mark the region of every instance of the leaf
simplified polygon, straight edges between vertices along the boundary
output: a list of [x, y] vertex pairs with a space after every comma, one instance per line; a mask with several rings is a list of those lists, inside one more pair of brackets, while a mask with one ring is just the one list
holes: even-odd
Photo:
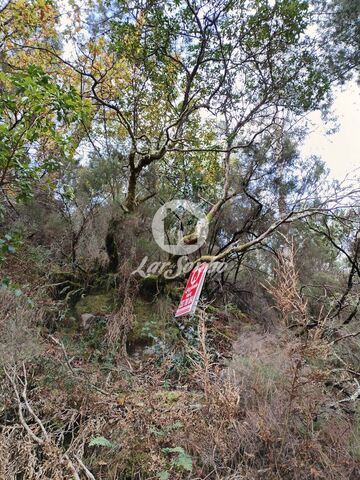
[[160, 480], [168, 480], [169, 478], [169, 473], [166, 471], [162, 471], [157, 475], [159, 479]]
[[162, 448], [162, 452], [167, 453], [184, 453], [184, 449], [181, 447], [175, 447], [173, 448]]
[[89, 443], [89, 446], [102, 446], [110, 448], [115, 448], [115, 445], [109, 440], [102, 436], [101, 436], [93, 438]]
[[171, 463], [172, 463], [172, 465], [181, 470], [185, 470], [191, 472], [193, 467], [192, 460], [191, 456], [187, 453], [185, 451], [182, 447], [175, 447], [173, 448], [164, 448], [163, 447], [162, 452], [167, 453], [176, 453], [178, 454], [177, 458], [173, 459]]
[[149, 430], [152, 434], [158, 437], [164, 437], [166, 434], [167, 433], [163, 431], [155, 428], [156, 427], [151, 427]]
[[191, 472], [193, 467], [192, 460], [192, 459], [188, 453], [184, 452], [179, 454], [178, 458], [172, 461], [173, 465], [180, 469], [185, 470]]
[[168, 426], [168, 430], [170, 431], [182, 428], [184, 425], [181, 421], [177, 421], [172, 424]]

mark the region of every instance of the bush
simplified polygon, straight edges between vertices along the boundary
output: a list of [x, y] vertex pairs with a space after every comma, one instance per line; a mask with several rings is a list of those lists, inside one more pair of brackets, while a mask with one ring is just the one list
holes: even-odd
[[9, 288], [2, 287], [0, 290], [0, 364], [3, 366], [9, 364], [14, 365], [31, 359], [39, 354], [41, 349], [38, 329], [41, 319], [41, 312], [31, 304], [28, 298], [23, 295], [18, 291], [14, 291]]

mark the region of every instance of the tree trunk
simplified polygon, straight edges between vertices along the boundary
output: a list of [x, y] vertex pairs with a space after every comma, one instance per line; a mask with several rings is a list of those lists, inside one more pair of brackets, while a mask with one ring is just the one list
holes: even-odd
[[114, 273], [117, 271], [119, 264], [119, 258], [118, 249], [116, 241], [116, 231], [119, 224], [119, 220], [112, 217], [109, 223], [107, 232], [105, 240], [105, 246], [109, 261], [108, 264], [108, 271]]

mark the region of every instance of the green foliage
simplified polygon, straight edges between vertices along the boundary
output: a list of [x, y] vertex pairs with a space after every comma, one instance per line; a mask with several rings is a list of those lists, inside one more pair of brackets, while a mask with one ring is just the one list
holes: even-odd
[[4, 236], [4, 238], [0, 238], [0, 266], [3, 261], [4, 261], [6, 256], [9, 254], [14, 254], [21, 243], [21, 237], [19, 233], [17, 232], [12, 232], [14, 233], [9, 233]]
[[96, 446], [100, 446], [110, 448], [115, 448], [115, 446], [111, 441], [106, 438], [102, 436], [101, 436], [93, 438], [89, 443], [90, 448], [91, 447]]
[[36, 361], [36, 363], [42, 373], [41, 379], [39, 379], [39, 383], [47, 388], [51, 389], [52, 392], [59, 390], [67, 392], [72, 392], [79, 384], [78, 380], [64, 363], [50, 356], [40, 356]]
[[322, 29], [320, 38], [323, 43], [324, 51], [324, 58], [330, 68], [331, 73], [335, 80], [343, 83], [350, 78], [353, 72], [356, 72], [359, 81], [360, 63], [360, 4], [358, 0], [313, 0], [314, 7], [318, 14]]
[[[358, 369], [359, 338], [337, 338], [344, 311], [359, 309], [359, 208], [333, 209], [325, 204], [323, 163], [316, 158], [302, 159], [298, 147], [303, 135], [302, 126], [293, 134], [301, 114], [324, 107], [333, 78], [358, 58], [358, 6], [351, 0], [329, 0], [325, 14], [336, 13], [326, 25], [340, 41], [332, 62], [340, 61], [338, 71], [324, 55], [323, 39], [314, 30], [314, 8], [307, 0], [177, 0], [66, 2], [76, 15], [64, 34], [48, 25], [50, 11], [54, 22], [63, 15], [63, 5], [49, 0], [15, 0], [0, 11], [0, 267], [22, 280], [0, 279], [0, 364], [14, 365], [14, 383], [0, 384], [0, 416], [6, 432], [1, 447], [0, 477], [32, 478], [37, 471], [47, 478], [67, 478], [70, 474], [67, 451], [78, 474], [104, 478], [208, 478], [212, 475], [257, 478], [262, 471], [270, 478], [348, 478], [353, 467], [348, 449], [351, 415], [339, 413], [349, 402], [337, 402], [353, 389], [353, 378]], [[151, 220], [159, 205], [180, 197], [197, 202], [211, 223], [208, 240], [196, 255], [226, 252], [227, 271], [221, 274], [207, 273], [201, 322], [196, 316], [173, 319], [186, 280], [183, 276], [168, 283], [154, 272], [164, 258], [151, 237]], [[285, 256], [287, 242], [294, 243], [294, 284], [278, 290], [291, 305], [293, 292], [304, 300], [300, 331], [278, 320], [267, 282], [277, 275], [274, 259]], [[300, 223], [283, 223], [276, 231], [270, 226], [284, 215], [320, 206], [325, 207], [322, 221], [317, 214]], [[154, 259], [152, 275], [140, 281], [130, 273], [145, 254]], [[178, 239], [179, 216], [168, 216], [165, 223], [168, 240]], [[194, 217], [184, 215], [181, 221], [188, 242], [196, 240]], [[359, 414], [355, 413], [353, 455], [359, 459]], [[343, 292], [343, 310], [335, 317], [331, 309]], [[104, 274], [112, 251], [117, 259], [111, 275]], [[357, 193], [342, 196], [340, 185], [335, 198], [351, 202]], [[357, 261], [348, 278], [349, 254]], [[120, 348], [109, 348], [109, 339], [117, 337]], [[38, 434], [50, 448], [39, 449]], [[338, 417], [333, 432], [325, 425]], [[343, 341], [353, 346], [341, 352]], [[329, 389], [328, 377], [338, 377]], [[26, 267], [35, 263], [34, 276]], [[133, 206], [128, 208], [130, 186]], [[322, 415], [330, 405], [331, 417]], [[345, 432], [339, 441], [335, 431]], [[29, 290], [35, 302], [25, 297]]]
[[175, 430], [181, 429], [183, 427], [183, 423], [179, 421], [177, 421], [173, 423], [164, 427], [160, 430], [152, 426], [149, 430], [154, 436], [159, 437], [165, 437], [169, 434]]
[[[19, 297], [23, 295], [23, 293], [19, 285], [18, 285], [10, 280], [10, 279], [6, 277], [2, 279], [0, 279], [0, 289], [5, 289], [13, 293], [15, 297]], [[32, 302], [30, 298], [26, 298], [30, 306], [32, 305]]]
[[170, 476], [169, 472], [165, 471], [160, 471], [162, 472], [159, 472], [158, 476], [159, 480], [167, 480], [171, 477]]
[[182, 447], [175, 447], [173, 448], [164, 448], [163, 447], [162, 452], [166, 454], [177, 454], [175, 458], [172, 459], [171, 464], [177, 469], [181, 471], [186, 471], [191, 472], [193, 467], [192, 457], [188, 454], [186, 452]]
[[[55, 82], [44, 71], [39, 65], [33, 64], [22, 70], [0, 70], [0, 187], [2, 194], [0, 209], [1, 217], [5, 209], [5, 204], [24, 203], [32, 196], [34, 187], [46, 173], [52, 173], [72, 160], [75, 146], [73, 140], [69, 134], [69, 129], [73, 124], [86, 123], [89, 111], [86, 105], [72, 86], [65, 88], [61, 81]], [[19, 236], [7, 234], [4, 239], [0, 239], [0, 264], [7, 253], [14, 253], [19, 241]], [[49, 181], [48, 186], [53, 188], [53, 184]]]
[[7, 193], [9, 197], [14, 198], [18, 202], [24, 201], [31, 196], [34, 183], [47, 172], [52, 172], [71, 159], [73, 152], [72, 140], [64, 128], [75, 122], [86, 121], [87, 109], [73, 87], [65, 88], [56, 83], [37, 65], [31, 65], [25, 71], [11, 72], [0, 71], [0, 82], [1, 86], [0, 95], [0, 185]]
[[[209, 164], [216, 175], [216, 161], [208, 146], [220, 147], [226, 139], [218, 137], [221, 128], [212, 121], [205, 120], [198, 112], [203, 108], [225, 110], [232, 111], [234, 115], [244, 114], [242, 102], [246, 99], [254, 106], [254, 99], [264, 98], [268, 106], [276, 104], [280, 98], [289, 109], [301, 112], [318, 107], [330, 89], [325, 69], [320, 68], [312, 39], [305, 34], [312, 20], [309, 2], [298, 0], [280, 0], [272, 7], [267, 0], [209, 2], [201, 8], [201, 15], [197, 18], [197, 9], [185, 2], [169, 1], [166, 9], [161, 1], [152, 2], [150, 6], [139, 11], [128, 1], [116, 2], [108, 1], [104, 3], [106, 8], [114, 12], [110, 25], [109, 53], [116, 52], [118, 60], [131, 80], [124, 82], [124, 88], [113, 94], [112, 100], [122, 111], [124, 128], [133, 120], [133, 105], [136, 100], [136, 130], [139, 140], [137, 149], [145, 151], [153, 144], [162, 143], [164, 131], [168, 125], [181, 125], [180, 151], [189, 147], [190, 153], [176, 155], [175, 168], [185, 160], [196, 166]], [[226, 58], [228, 71], [224, 72]], [[201, 23], [204, 31], [198, 31]], [[192, 154], [192, 149], [200, 149]]]

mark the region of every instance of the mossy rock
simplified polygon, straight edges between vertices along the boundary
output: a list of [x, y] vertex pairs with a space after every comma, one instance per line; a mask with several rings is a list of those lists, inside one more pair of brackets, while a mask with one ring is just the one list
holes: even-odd
[[53, 298], [62, 300], [66, 299], [70, 304], [74, 304], [78, 297], [83, 291], [83, 287], [82, 283], [76, 276], [73, 272], [57, 271], [50, 273], [49, 277], [52, 288], [51, 293]]
[[135, 321], [131, 332], [128, 337], [128, 341], [130, 349], [137, 345], [147, 345], [151, 344], [153, 340], [162, 336], [165, 328], [165, 323], [157, 311], [155, 305], [151, 303], [139, 299], [138, 298], [134, 306], [135, 316]]
[[105, 315], [111, 313], [115, 307], [115, 296], [113, 291], [103, 293], [89, 294], [82, 297], [75, 305], [74, 309], [76, 316], [80, 319], [81, 315], [85, 313], [90, 313], [94, 315], [99, 316]]
[[171, 326], [171, 318], [166, 316], [166, 314], [160, 314], [156, 303], [147, 302], [138, 298], [134, 306], [135, 314], [135, 321], [131, 332], [128, 337], [128, 346], [130, 351], [140, 345], [147, 346], [152, 344], [157, 339], [163, 338], [166, 333], [167, 340], [177, 335], [178, 331], [174, 323], [173, 329]]
[[69, 281], [70, 282], [76, 282], [77, 278], [74, 272], [59, 270], [57, 271], [51, 271], [49, 275], [50, 282], [57, 283]]

